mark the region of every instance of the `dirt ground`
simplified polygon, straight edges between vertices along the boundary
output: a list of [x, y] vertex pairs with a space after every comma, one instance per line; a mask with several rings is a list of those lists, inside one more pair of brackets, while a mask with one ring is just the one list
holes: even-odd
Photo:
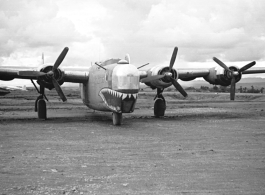
[[95, 112], [86, 108], [78, 98], [76, 91], [69, 90], [65, 92], [69, 103], [61, 103], [53, 91], [46, 94], [51, 102], [47, 103], [48, 111], [48, 120], [39, 120], [34, 110], [34, 101], [37, 97], [36, 92], [13, 92], [5, 96], [0, 96], [0, 194], [133, 194], [265, 194], [265, 95], [255, 94], [237, 94], [234, 102], [229, 101], [229, 94], [213, 94], [191, 93], [188, 99], [183, 100], [177, 93], [165, 93], [167, 104], [166, 117], [157, 119], [153, 117], [153, 103], [154, 93], [141, 93], [134, 114], [124, 114], [123, 126], [113, 126], [111, 113]]

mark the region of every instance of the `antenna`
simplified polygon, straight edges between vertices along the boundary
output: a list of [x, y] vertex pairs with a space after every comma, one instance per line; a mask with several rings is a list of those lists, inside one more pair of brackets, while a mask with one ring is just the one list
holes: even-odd
[[138, 69], [139, 69], [147, 65], [149, 65], [149, 63], [145, 64], [137, 68]]
[[95, 64], [105, 70], [107, 70], [107, 69], [100, 65], [96, 62]]

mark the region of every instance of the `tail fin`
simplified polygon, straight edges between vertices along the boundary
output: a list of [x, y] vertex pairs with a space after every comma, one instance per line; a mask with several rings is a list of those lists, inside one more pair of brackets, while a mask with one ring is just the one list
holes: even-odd
[[44, 53], [42, 53], [42, 64], [44, 64]]
[[130, 58], [129, 54], [126, 54], [125, 56], [125, 60], [130, 64]]

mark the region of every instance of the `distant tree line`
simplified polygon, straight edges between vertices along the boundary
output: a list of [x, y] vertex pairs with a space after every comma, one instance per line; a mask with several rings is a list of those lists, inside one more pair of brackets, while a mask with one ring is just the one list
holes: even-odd
[[252, 85], [251, 88], [249, 89], [245, 87], [243, 88], [241, 85], [240, 88], [237, 90], [241, 93], [264, 93], [264, 87], [259, 88], [261, 89], [255, 89]]
[[[209, 92], [230, 92], [230, 87], [228, 86], [229, 87], [223, 86], [218, 86], [220, 87], [216, 86], [210, 87], [206, 86], [202, 86], [199, 88], [190, 87], [186, 88], [187, 91], [191, 91], [204, 92], [208, 91]], [[265, 88], [263, 87], [259, 88], [261, 89], [256, 88], [253, 86], [251, 86], [251, 88], [244, 87], [240, 86], [240, 88], [236, 89], [236, 92], [243, 93], [263, 93], [265, 92], [264, 90]]]

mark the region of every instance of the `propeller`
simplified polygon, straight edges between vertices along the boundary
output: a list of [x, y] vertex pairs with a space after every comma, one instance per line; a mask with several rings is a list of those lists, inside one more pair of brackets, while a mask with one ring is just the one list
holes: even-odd
[[172, 75], [171, 71], [176, 59], [177, 54], [178, 50], [178, 49], [176, 46], [173, 51], [169, 66], [169, 70], [167, 71], [162, 75], [157, 75], [151, 76], [141, 79], [141, 82], [144, 83], [149, 82], [160, 79], [165, 78], [166, 80], [171, 81], [175, 88], [185, 97], [187, 97], [187, 94], [180, 84], [178, 83], [176, 79], [172, 77]]
[[155, 76], [151, 76], [141, 79], [141, 82], [144, 83], [151, 82], [151, 81], [160, 79], [165, 77], [165, 75], [153, 75]]
[[55, 75], [55, 72], [58, 68], [64, 59], [69, 49], [68, 47], [65, 47], [55, 62], [51, 71], [47, 72], [48, 73], [37, 71], [20, 71], [19, 70], [18, 75], [23, 76], [27, 76], [31, 77], [34, 76], [39, 77], [46, 76], [51, 79], [51, 80], [53, 84], [55, 89], [62, 100], [64, 103], [67, 100], [61, 88], [54, 75]]
[[240, 75], [241, 73], [250, 68], [256, 64], [256, 62], [254, 61], [244, 66], [237, 71], [230, 69], [221, 61], [218, 58], [214, 57], [213, 56], [213, 60], [223, 68], [229, 73], [228, 76], [231, 80], [230, 96], [230, 100], [234, 100], [235, 98], [236, 82], [236, 76]]

